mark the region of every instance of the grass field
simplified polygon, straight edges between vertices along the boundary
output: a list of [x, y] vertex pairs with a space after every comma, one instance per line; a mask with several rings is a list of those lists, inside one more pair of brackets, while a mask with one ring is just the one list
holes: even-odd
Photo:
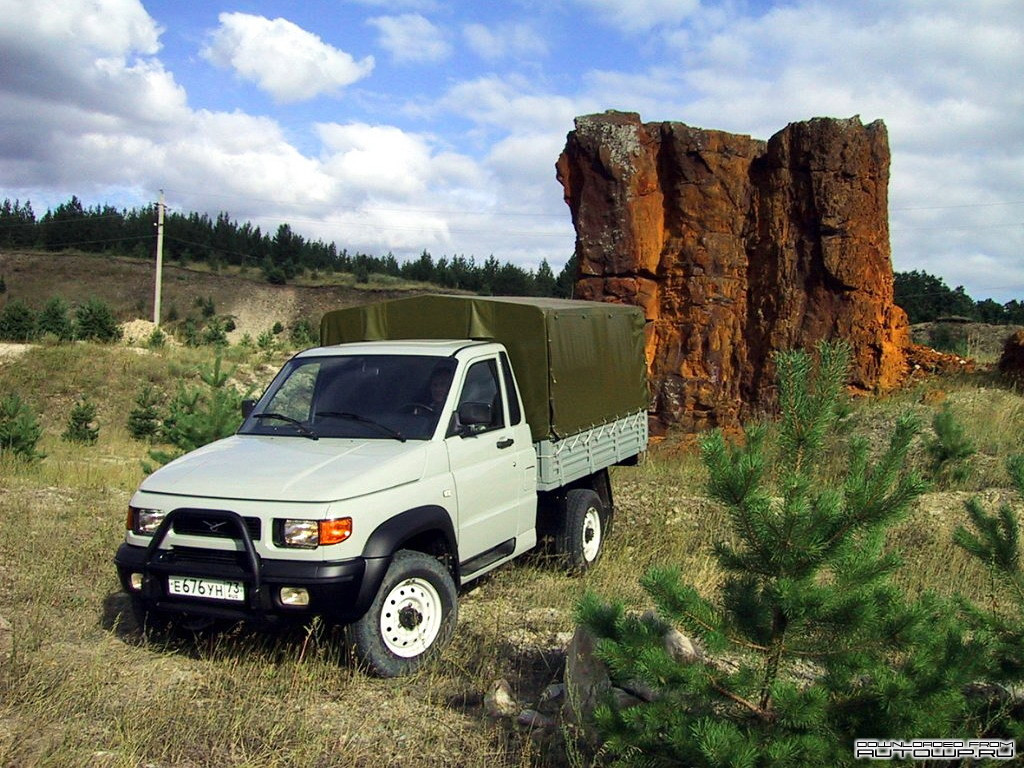
[[[570, 577], [536, 557], [500, 569], [460, 597], [460, 624], [453, 643], [438, 661], [411, 678], [385, 681], [368, 677], [348, 664], [337, 629], [315, 626], [267, 636], [239, 629], [225, 633], [181, 634], [162, 642], [146, 642], [123, 628], [112, 556], [122, 538], [126, 503], [141, 478], [148, 445], [131, 440], [124, 423], [138, 389], [147, 382], [168, 393], [212, 356], [208, 350], [168, 348], [155, 352], [119, 346], [70, 344], [33, 347], [17, 357], [0, 357], [0, 395], [16, 391], [39, 412], [45, 432], [39, 447], [47, 458], [31, 464], [0, 456], [0, 614], [10, 629], [0, 629], [0, 678], [0, 765], [9, 766], [488, 766], [589, 765], [593, 756], [566, 748], [561, 732], [544, 736], [484, 714], [481, 698], [493, 681], [504, 677], [525, 707], [560, 676], [575, 601], [588, 589], [646, 609], [637, 579], [650, 564], [676, 563], [701, 591], [712, 593], [719, 579], [709, 546], [725, 532], [723, 513], [703, 497], [704, 471], [689, 442], [669, 440], [653, 448], [641, 467], [616, 469], [613, 478], [618, 509], [614, 532], [601, 565], [582, 577]], [[969, 478], [928, 493], [891, 538], [906, 560], [900, 578], [910, 590], [960, 591], [977, 600], [989, 599], [987, 573], [951, 544], [951, 531], [964, 520], [963, 502], [975, 493], [992, 502], [1011, 498], [1002, 460], [1024, 443], [1024, 399], [981, 373], [970, 378], [931, 382], [885, 398], [853, 402], [835, 440], [858, 433], [880, 448], [897, 413], [910, 408], [928, 425], [939, 401], [948, 401], [978, 447]], [[72, 402], [85, 393], [98, 405], [99, 442], [87, 448], [60, 440]], [[268, 383], [284, 353], [266, 357], [234, 348], [228, 353], [244, 386], [258, 389]], [[923, 465], [927, 457], [919, 443], [914, 459]], [[837, 452], [836, 475], [844, 465]]]

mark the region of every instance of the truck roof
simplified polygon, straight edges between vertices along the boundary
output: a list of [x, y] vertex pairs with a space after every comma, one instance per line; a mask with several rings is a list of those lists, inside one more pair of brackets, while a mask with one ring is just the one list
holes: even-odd
[[404, 355], [422, 355], [442, 357], [450, 357], [466, 347], [483, 345], [492, 342], [461, 339], [405, 339], [401, 340], [385, 340], [342, 343], [314, 348], [303, 351], [296, 356], [304, 357], [361, 354]]

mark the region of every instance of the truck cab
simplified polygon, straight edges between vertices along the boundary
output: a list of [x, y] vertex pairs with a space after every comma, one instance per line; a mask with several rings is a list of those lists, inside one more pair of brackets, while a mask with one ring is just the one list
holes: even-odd
[[[365, 615], [397, 551], [422, 552], [442, 564], [453, 586], [460, 586], [536, 545], [536, 456], [507, 354], [499, 343], [462, 341], [356, 343], [308, 350], [289, 360], [258, 402], [250, 403], [239, 433], [177, 459], [147, 478], [131, 500], [127, 534], [116, 560], [124, 588], [142, 604], [157, 611], [215, 618], [242, 619], [325, 615], [348, 623]], [[410, 618], [405, 633], [411, 635], [421, 626]]]

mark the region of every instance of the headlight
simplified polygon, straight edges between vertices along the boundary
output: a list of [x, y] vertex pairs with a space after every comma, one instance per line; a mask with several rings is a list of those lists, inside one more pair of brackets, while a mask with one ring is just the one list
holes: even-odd
[[280, 546], [299, 548], [312, 549], [322, 545], [329, 545], [339, 543], [350, 537], [352, 532], [352, 521], [350, 517], [323, 521], [292, 519], [280, 520], [279, 537]]
[[152, 536], [166, 516], [167, 512], [162, 510], [142, 508], [129, 507], [128, 526], [133, 533], [140, 535], [147, 535]]

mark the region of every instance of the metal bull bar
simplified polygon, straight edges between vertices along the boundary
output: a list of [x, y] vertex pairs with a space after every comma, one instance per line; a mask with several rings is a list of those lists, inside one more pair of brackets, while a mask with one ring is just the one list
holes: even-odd
[[[227, 510], [202, 510], [182, 508], [170, 511], [159, 526], [147, 548], [141, 566], [143, 577], [142, 596], [157, 608], [169, 607], [172, 601], [180, 608], [182, 604], [176, 597], [166, 594], [163, 579], [158, 580], [152, 576], [166, 577], [170, 575], [200, 576], [242, 581], [247, 586], [244, 604], [251, 610], [259, 611], [262, 600], [262, 564], [245, 521], [241, 515]], [[175, 559], [174, 549], [164, 550], [161, 546], [176, 520], [199, 515], [205, 520], [219, 520], [225, 522], [238, 536], [230, 537], [232, 541], [241, 541], [245, 554], [246, 567], [212, 560], [208, 562], [190, 562], [187, 558]], [[237, 615], [237, 609], [223, 608], [205, 602], [197, 605], [197, 611], [208, 614]], [[218, 553], [224, 550], [210, 550]]]

